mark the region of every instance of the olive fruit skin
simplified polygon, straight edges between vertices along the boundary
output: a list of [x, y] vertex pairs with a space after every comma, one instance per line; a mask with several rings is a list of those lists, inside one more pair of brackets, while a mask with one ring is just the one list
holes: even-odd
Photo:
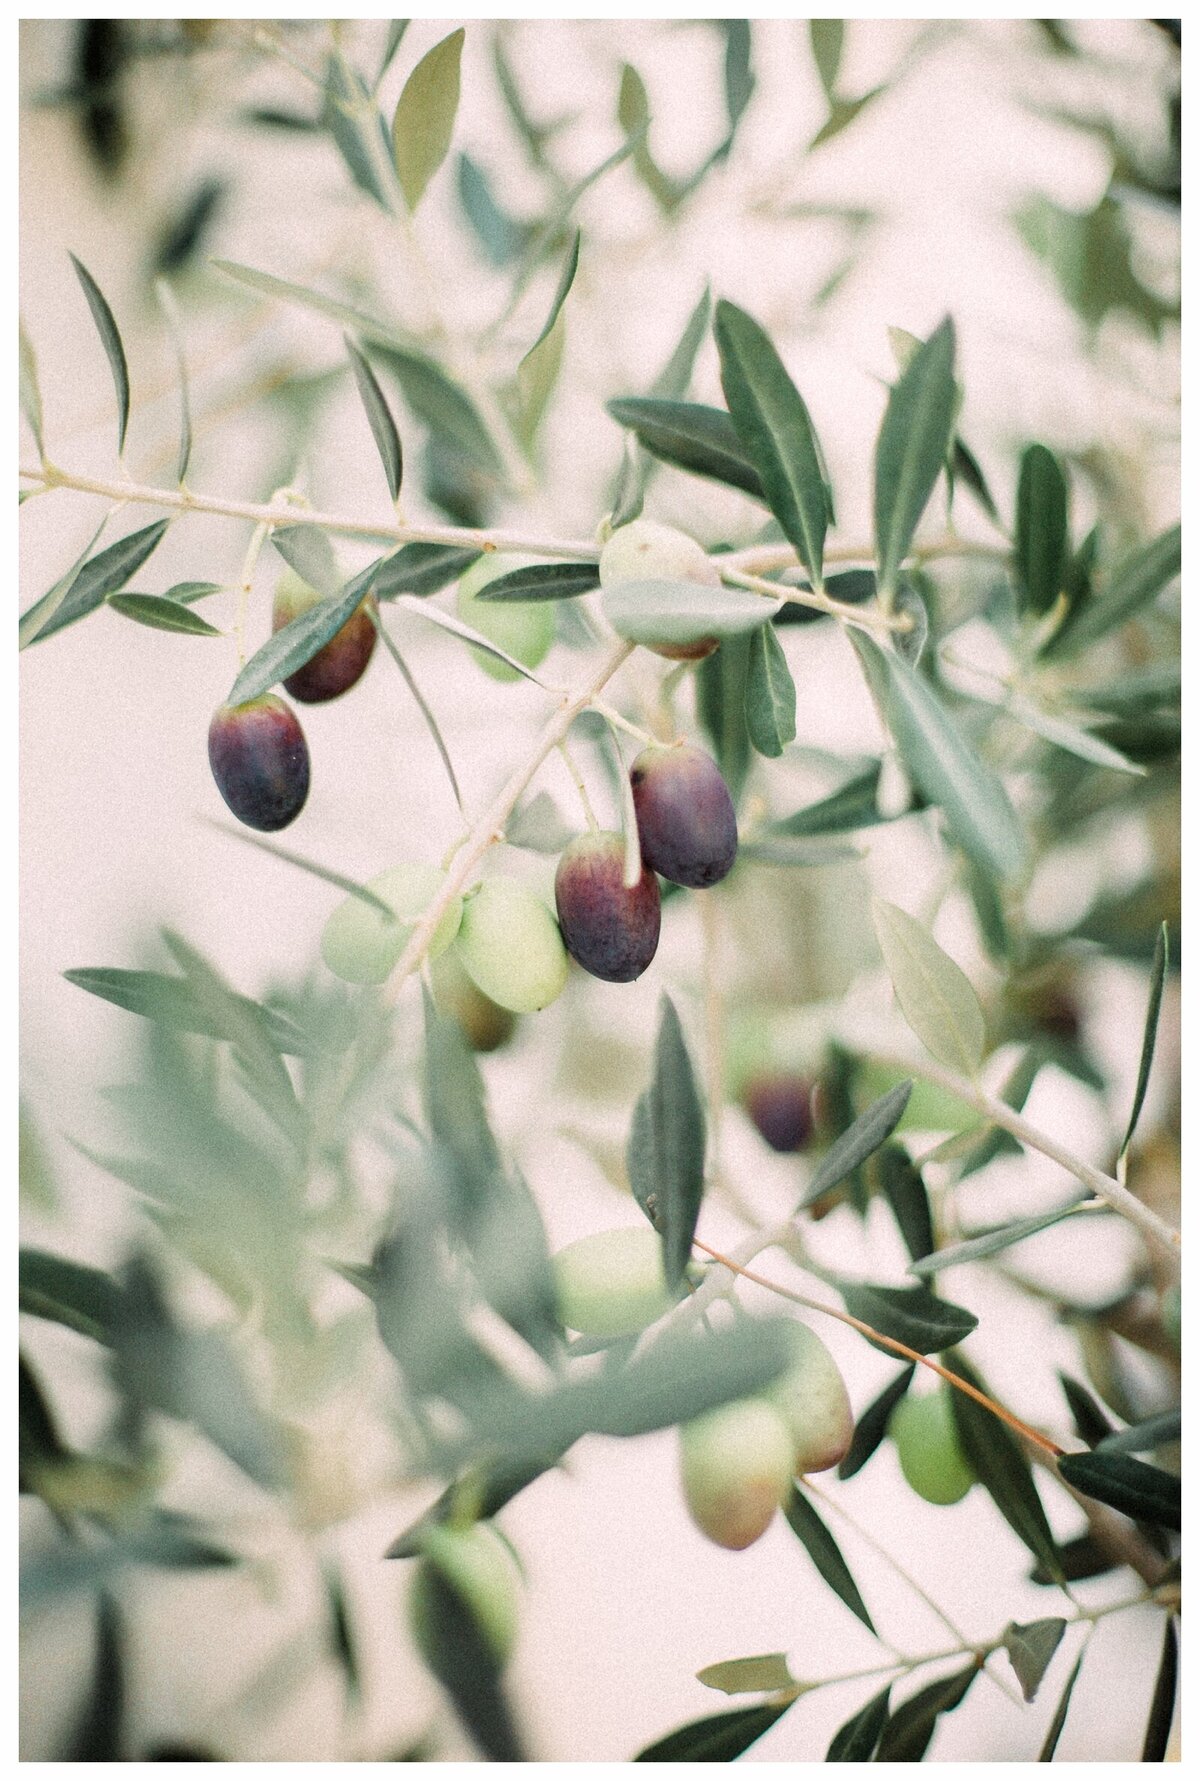
[[408, 1620], [414, 1641], [429, 1667], [437, 1674], [444, 1655], [436, 1640], [436, 1594], [447, 1587], [463, 1602], [499, 1666], [504, 1666], [511, 1654], [517, 1637], [518, 1581], [515, 1563], [508, 1547], [488, 1522], [478, 1522], [467, 1528], [433, 1527], [423, 1539], [424, 1552], [414, 1576], [408, 1599]]
[[695, 889], [708, 888], [726, 876], [734, 864], [738, 843], [736, 819], [731, 795], [714, 760], [702, 750], [693, 746], [667, 747], [652, 745], [641, 752], [633, 762], [630, 775], [643, 863], [671, 882]]
[[812, 1083], [793, 1072], [776, 1072], [754, 1076], [743, 1090], [743, 1101], [748, 1116], [767, 1144], [777, 1152], [787, 1154], [804, 1150], [813, 1137]]
[[686, 1504], [692, 1520], [709, 1539], [731, 1551], [745, 1550], [767, 1530], [793, 1479], [793, 1445], [791, 1433], [781, 1414], [761, 1397], [730, 1403], [682, 1425], [680, 1432], [681, 1477]]
[[457, 943], [458, 956], [469, 977], [492, 1001], [514, 1013], [535, 1012], [555, 1000], [567, 983], [568, 957], [555, 917], [541, 899], [511, 879], [487, 878], [465, 902]]
[[842, 1375], [824, 1342], [806, 1325], [797, 1321], [790, 1325], [793, 1359], [787, 1370], [760, 1395], [782, 1415], [793, 1439], [793, 1464], [796, 1477], [836, 1467], [849, 1449], [854, 1429], [853, 1413]]
[[[547, 654], [555, 636], [555, 621], [552, 602], [490, 602], [478, 600], [479, 592], [494, 580], [531, 563], [526, 556], [502, 553], [486, 553], [467, 569], [457, 585], [456, 608], [459, 618], [508, 654], [532, 669], [538, 666]], [[471, 652], [480, 667], [495, 680], [508, 682], [521, 678], [518, 670], [475, 647]]]
[[565, 848], [556, 870], [555, 893], [558, 917], [567, 951], [590, 974], [609, 983], [634, 981], [646, 970], [657, 950], [661, 921], [661, 902], [657, 879], [644, 865], [638, 882], [630, 889], [624, 885], [625, 845], [623, 836], [609, 830], [579, 836]]
[[638, 1333], [662, 1316], [675, 1300], [664, 1275], [661, 1238], [647, 1225], [600, 1232], [572, 1241], [552, 1258], [560, 1318], [565, 1327], [587, 1336], [612, 1338]]
[[[374, 651], [377, 635], [371, 614], [373, 602], [371, 596], [367, 596], [343, 627], [305, 664], [284, 680], [283, 685], [294, 698], [305, 703], [322, 703], [338, 697], [350, 689], [363, 675]], [[278, 631], [318, 603], [322, 596], [291, 571], [286, 571], [277, 585], [273, 606], [272, 629]]]
[[[655, 580], [692, 581], [708, 586], [720, 586], [720, 576], [704, 549], [692, 538], [678, 529], [637, 518], [614, 532], [601, 551], [598, 568], [601, 586], [607, 588], [622, 582]], [[648, 644], [657, 654], [672, 660], [700, 660], [718, 648], [717, 637], [704, 637], [688, 644]]]
[[911, 1488], [926, 1501], [936, 1505], [950, 1505], [958, 1502], [967, 1494], [975, 1479], [958, 1441], [948, 1389], [941, 1387], [922, 1396], [905, 1396], [897, 1405], [890, 1418], [888, 1431], [896, 1447], [902, 1471]]
[[501, 1007], [479, 989], [467, 974], [456, 952], [452, 948], [431, 962], [431, 981], [434, 1003], [440, 1013], [456, 1022], [472, 1050], [479, 1053], [489, 1053], [499, 1049], [511, 1039], [517, 1027], [517, 1017], [509, 1010]]
[[[369, 880], [366, 887], [392, 907], [397, 919], [391, 922], [361, 898], [350, 895], [333, 911], [321, 935], [321, 954], [328, 968], [343, 981], [359, 984], [384, 983], [399, 959], [414, 925], [439, 890], [445, 876], [438, 868], [421, 863], [401, 864]], [[439, 921], [430, 944], [429, 957], [434, 959], [448, 948], [458, 933], [462, 911], [462, 898], [455, 898]]]
[[298, 816], [306, 801], [310, 780], [310, 761], [306, 739], [297, 717], [280, 697], [269, 693], [238, 706], [222, 705], [213, 714], [208, 733], [208, 756], [214, 780], [228, 808], [245, 825], [267, 832], [285, 828]]

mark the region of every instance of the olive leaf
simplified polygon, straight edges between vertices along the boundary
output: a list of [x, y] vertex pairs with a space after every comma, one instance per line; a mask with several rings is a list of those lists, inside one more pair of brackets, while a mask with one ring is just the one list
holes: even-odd
[[636, 1104], [627, 1150], [627, 1168], [635, 1198], [662, 1237], [665, 1274], [670, 1287], [680, 1284], [689, 1261], [704, 1188], [705, 1118], [693, 1068], [676, 1010], [669, 997], [662, 998], [651, 1085]]
[[1069, 552], [1067, 479], [1059, 461], [1045, 446], [1032, 443], [1022, 455], [1018, 482], [1014, 560], [1022, 610], [1038, 614], [1048, 613], [1057, 598], [1066, 573]]
[[458, 108], [460, 91], [460, 68], [465, 32], [461, 26], [437, 43], [412, 70], [399, 97], [392, 124], [392, 144], [398, 180], [409, 212], [415, 212], [429, 183], [442, 164], [449, 149]]
[[734, 1761], [753, 1745], [784, 1714], [791, 1702], [742, 1708], [694, 1721], [639, 1752], [634, 1761], [663, 1762]]
[[895, 591], [901, 565], [950, 448], [958, 403], [954, 374], [955, 335], [952, 322], [947, 317], [914, 354], [891, 392], [876, 447], [874, 513], [880, 587], [885, 596]]
[[831, 1144], [814, 1173], [798, 1206], [797, 1212], [809, 1206], [843, 1181], [888, 1140], [903, 1116], [914, 1084], [907, 1079], [890, 1090], [873, 1103]]
[[895, 905], [877, 898], [872, 900], [872, 919], [883, 956], [899, 1002], [908, 1024], [935, 1058], [964, 1075], [974, 1078], [983, 1060], [986, 1036], [982, 1007], [968, 978], [919, 922]]
[[[889, 1716], [890, 1694], [890, 1683], [841, 1727], [832, 1740], [826, 1755], [826, 1762], [839, 1761], [867, 1762], [872, 1759]], [[813, 20], [814, 27], [820, 21]]]
[[227, 704], [234, 706], [252, 701], [308, 663], [317, 652], [341, 630], [369, 594], [378, 564], [373, 564], [349, 581], [339, 593], [322, 599], [275, 632], [248, 661], [237, 676], [227, 697]]
[[89, 306], [110, 366], [117, 398], [118, 412], [118, 454], [123, 454], [130, 407], [130, 388], [127, 362], [121, 335], [110, 307], [94, 278], [73, 252], [70, 257]]
[[384, 469], [393, 503], [399, 498], [403, 467], [401, 443], [395, 422], [379, 384], [365, 356], [348, 336], [343, 336], [358, 389]]
[[796, 691], [786, 657], [771, 624], [767, 623], [751, 632], [745, 694], [745, 710], [747, 734], [758, 753], [770, 758], [778, 757], [796, 735]]
[[711, 586], [694, 581], [653, 580], [616, 582], [602, 590], [602, 605], [606, 618], [618, 635], [633, 643], [687, 647], [711, 638], [723, 639], [747, 634], [766, 624], [779, 608], [779, 602], [735, 587]]
[[1067, 1622], [1060, 1618], [1048, 1618], [1025, 1624], [1010, 1622], [1004, 1631], [1002, 1642], [1007, 1652], [1027, 1703], [1032, 1702], [1066, 1629]]
[[724, 410], [681, 401], [655, 398], [619, 398], [606, 404], [610, 415], [622, 425], [630, 428], [650, 454], [666, 463], [742, 490], [765, 504], [767, 499], [757, 470], [730, 417]]
[[222, 634], [219, 629], [194, 612], [186, 605], [166, 597], [137, 593], [108, 595], [106, 604], [121, 615], [147, 627], [183, 634], [202, 636], [218, 636]]
[[561, 562], [535, 564], [517, 569], [496, 578], [479, 591], [476, 597], [486, 603], [553, 601], [574, 598], [599, 586], [598, 565], [594, 562]]
[[1153, 1059], [1158, 1021], [1168, 964], [1168, 929], [1165, 920], [1160, 926], [1156, 937], [1154, 954], [1151, 966], [1151, 985], [1143, 1032], [1143, 1040], [1136, 1085], [1130, 1117], [1121, 1143], [1118, 1162], [1127, 1155], [1143, 1105]]
[[20, 406], [33, 434], [40, 458], [44, 456], [43, 427], [43, 414], [35, 353], [22, 319], [19, 323], [19, 386]]
[[800, 1488], [793, 1486], [783, 1504], [784, 1515], [793, 1531], [801, 1541], [823, 1579], [839, 1598], [873, 1634], [876, 1630], [862, 1596], [833, 1536], [812, 1503]]
[[121, 589], [150, 556], [165, 533], [169, 522], [163, 519], [124, 537], [89, 559], [77, 564], [72, 572], [25, 612], [20, 619], [19, 638], [21, 647], [45, 638], [92, 612], [106, 601], [109, 595]]
[[916, 1363], [908, 1363], [863, 1412], [855, 1426], [850, 1446], [837, 1469], [838, 1478], [844, 1480], [855, 1475], [867, 1463], [884, 1439], [893, 1409], [905, 1395], [915, 1374]]
[[784, 1653], [773, 1653], [768, 1655], [728, 1660], [709, 1665], [697, 1672], [697, 1680], [707, 1687], [732, 1695], [744, 1693], [774, 1693], [796, 1686], [796, 1679], [792, 1676]]
[[275, 528], [271, 534], [271, 543], [287, 564], [301, 580], [324, 597], [339, 595], [344, 584], [338, 569], [332, 545], [327, 534], [318, 527], [309, 523]]

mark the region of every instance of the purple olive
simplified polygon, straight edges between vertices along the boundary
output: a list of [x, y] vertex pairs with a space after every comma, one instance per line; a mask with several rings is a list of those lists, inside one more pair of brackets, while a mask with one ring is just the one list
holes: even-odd
[[281, 698], [270, 693], [242, 705], [220, 705], [212, 717], [208, 734], [209, 762], [218, 788], [227, 806], [239, 820], [253, 828], [268, 831], [279, 830], [292, 822], [303, 807], [309, 790], [310, 766], [307, 744], [297, 717]]
[[771, 1148], [784, 1154], [804, 1150], [813, 1135], [812, 1083], [793, 1072], [777, 1072], [757, 1075], [747, 1084], [743, 1094], [745, 1109], [760, 1134]]
[[622, 836], [613, 832], [596, 832], [578, 836], [563, 852], [554, 879], [557, 913], [566, 949], [589, 974], [608, 982], [628, 982], [642, 975], [654, 956], [659, 940], [661, 911], [658, 881], [645, 866], [636, 885], [630, 890], [623, 882], [625, 846]]
[[655, 745], [644, 750], [632, 764], [631, 780], [643, 862], [669, 881], [692, 888], [707, 888], [723, 878], [733, 867], [738, 845], [736, 818], [730, 793], [714, 760], [696, 747], [664, 747]]
[[[362, 677], [375, 647], [376, 632], [371, 613], [371, 600], [369, 595], [339, 631], [307, 662], [284, 680], [285, 689], [296, 699], [305, 703], [327, 702], [346, 692]], [[292, 572], [285, 572], [277, 586], [273, 607], [272, 628], [276, 632], [316, 604], [322, 596]]]

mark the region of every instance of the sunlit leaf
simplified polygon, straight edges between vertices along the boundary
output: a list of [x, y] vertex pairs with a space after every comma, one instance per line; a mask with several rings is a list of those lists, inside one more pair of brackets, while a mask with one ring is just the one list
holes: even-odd
[[636, 1104], [627, 1150], [627, 1167], [634, 1195], [663, 1240], [664, 1269], [669, 1286], [679, 1284], [689, 1261], [704, 1188], [705, 1118], [695, 1075], [677, 1014], [670, 998], [663, 996], [651, 1085]]
[[884, 594], [895, 590], [899, 571], [948, 452], [956, 416], [957, 396], [954, 375], [955, 335], [948, 317], [916, 352], [891, 393], [876, 447], [874, 512], [880, 586]]
[[786, 745], [796, 738], [796, 691], [785, 655], [772, 625], [768, 623], [751, 632], [745, 696], [746, 729], [756, 751], [767, 757], [779, 757]]
[[346, 335], [345, 343], [358, 389], [384, 469], [393, 503], [399, 498], [403, 466], [400, 438], [385, 397], [366, 358]]
[[902, 1010], [910, 1027], [935, 1058], [970, 1078], [977, 1073], [984, 1055], [986, 1033], [982, 1008], [970, 981], [921, 924], [895, 905], [877, 898], [872, 900], [872, 917], [879, 944]]
[[117, 398], [118, 414], [118, 453], [123, 454], [130, 407], [130, 390], [128, 369], [122, 339], [110, 306], [90, 273], [73, 252], [70, 257], [85, 295], [110, 366]]
[[392, 122], [392, 143], [398, 179], [409, 211], [415, 211], [433, 175], [437, 172], [449, 150], [459, 103], [461, 55], [466, 32], [460, 27], [438, 42], [412, 70], [401, 93]]
[[747, 1693], [774, 1693], [796, 1685], [796, 1679], [791, 1675], [785, 1653], [728, 1660], [710, 1665], [697, 1672], [697, 1680], [707, 1687], [732, 1695]]
[[784, 1514], [793, 1531], [801, 1541], [823, 1579], [839, 1598], [872, 1633], [875, 1628], [858, 1588], [834, 1538], [810, 1500], [799, 1487], [793, 1486], [783, 1504]]

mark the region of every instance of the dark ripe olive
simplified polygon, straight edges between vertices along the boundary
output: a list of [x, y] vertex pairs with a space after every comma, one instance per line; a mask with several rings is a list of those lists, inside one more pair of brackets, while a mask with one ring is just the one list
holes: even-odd
[[643, 862], [667, 880], [692, 888], [707, 888], [723, 878], [733, 866], [738, 846], [736, 819], [731, 796], [716, 763], [706, 752], [694, 747], [663, 747], [655, 745], [644, 750], [633, 762], [631, 780]]
[[567, 950], [588, 973], [609, 982], [626, 982], [638, 978], [653, 959], [659, 940], [661, 911], [659, 887], [653, 873], [644, 867], [637, 883], [630, 889], [624, 885], [625, 844], [621, 835], [610, 831], [583, 834], [570, 843], [562, 855], [556, 872], [555, 890], [558, 918]]
[[746, 1112], [764, 1140], [775, 1150], [782, 1153], [796, 1152], [805, 1148], [813, 1135], [812, 1086], [807, 1080], [793, 1072], [777, 1072], [754, 1076], [746, 1085], [743, 1096]]
[[297, 717], [280, 697], [269, 693], [239, 706], [221, 705], [213, 715], [208, 732], [209, 761], [216, 784], [227, 806], [239, 820], [253, 828], [268, 831], [279, 830], [292, 822], [303, 807], [309, 790], [310, 766], [307, 744]]
[[[339, 631], [305, 664], [284, 680], [285, 689], [296, 699], [305, 703], [327, 702], [347, 691], [362, 677], [377, 642], [368, 596]], [[319, 602], [321, 595], [289, 570], [279, 580], [273, 606], [273, 631], [277, 631]]]

